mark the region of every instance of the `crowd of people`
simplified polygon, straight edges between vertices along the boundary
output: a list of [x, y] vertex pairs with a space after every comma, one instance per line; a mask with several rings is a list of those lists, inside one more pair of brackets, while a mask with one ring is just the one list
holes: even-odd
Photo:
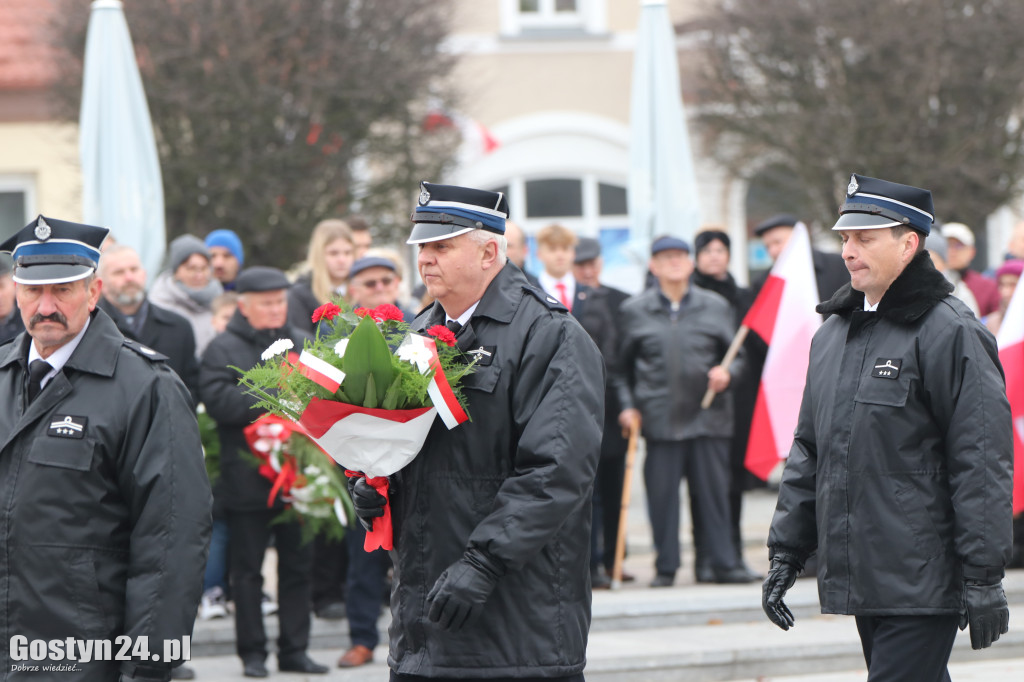
[[[726, 231], [709, 225], [690, 241], [661, 235], [650, 243], [647, 288], [633, 296], [602, 282], [602, 243], [552, 223], [535, 234], [539, 273], [526, 272], [527, 240], [500, 193], [423, 183], [411, 235], [423, 284], [410, 291], [398, 252], [372, 247], [368, 223], [357, 216], [322, 221], [312, 229], [306, 261], [290, 271], [246, 263], [243, 241], [230, 229], [177, 237], [169, 244], [165, 269], [150, 280], [136, 252], [99, 229], [40, 218], [8, 243], [16, 258], [0, 274], [0, 344], [19, 337], [24, 345], [0, 349], [0, 362], [21, 363], [25, 377], [0, 378], [28, 415], [47, 399], [62, 419], [89, 421], [87, 407], [57, 402], [66, 371], [91, 401], [111, 390], [78, 378], [84, 348], [100, 358], [124, 336], [125, 371], [152, 388], [137, 403], [109, 400], [136, 416], [145, 405], [170, 405], [184, 454], [167, 453], [188, 463], [179, 474], [163, 473], [151, 487], [191, 485], [195, 515], [212, 515], [180, 548], [206, 570], [180, 593], [199, 604], [199, 618], [227, 617], [233, 607], [238, 655], [247, 677], [267, 677], [268, 644], [262, 617], [276, 611], [279, 621], [278, 670], [319, 674], [329, 669], [307, 656], [311, 617], [348, 620], [351, 646], [336, 663], [349, 668], [373, 661], [380, 609], [390, 593], [393, 610], [389, 663], [394, 680], [410, 682], [474, 670], [480, 675], [582, 681], [590, 589], [607, 589], [615, 566], [629, 431], [636, 429], [647, 442], [643, 474], [655, 553], [653, 589], [674, 585], [681, 566], [681, 482], [688, 482], [697, 583], [750, 583], [765, 578], [744, 561], [740, 523], [743, 493], [754, 482], [743, 466], [766, 345], [752, 334], [727, 366], [722, 358], [765, 278], [742, 287], [729, 271], [731, 240]], [[377, 494], [359, 479], [350, 486], [363, 525], [350, 525], [344, 542], [303, 542], [300, 522], [277, 519], [285, 503], [249, 460], [245, 429], [254, 421], [256, 398], [239, 387], [237, 370], [254, 367], [270, 344], [287, 337], [299, 348], [316, 330], [312, 312], [338, 296], [353, 306], [397, 305], [415, 329], [442, 323], [454, 332], [460, 348], [479, 348], [478, 369], [467, 379], [475, 420], [452, 433], [435, 428], [416, 461], [394, 477], [395, 553], [362, 551], [364, 532], [379, 512]], [[896, 270], [925, 278], [940, 301], [950, 291], [963, 300], [965, 334], [975, 317], [995, 335], [1024, 268], [1013, 243], [992, 276], [974, 271], [975, 233], [962, 223], [933, 226], [912, 226], [912, 249]], [[773, 562], [766, 584], [766, 612], [780, 625], [792, 624], [781, 598], [798, 574], [816, 574], [816, 554], [826, 550], [813, 533], [814, 462], [833, 443], [817, 440], [803, 413], [797, 447], [814, 452], [788, 466], [771, 541]], [[880, 291], [850, 279], [848, 250], [867, 249], [877, 224], [850, 219], [863, 214], [852, 201], [842, 231], [843, 254], [813, 250], [821, 314], [848, 320], [850, 305], [879, 305]], [[214, 421], [220, 446], [220, 474], [210, 494], [193, 480], [201, 464], [194, 420], [179, 417], [200, 409]], [[800, 220], [780, 213], [753, 228], [773, 261], [779, 257]], [[119, 467], [151, 446], [119, 454], [148, 417], [117, 434], [102, 432]], [[63, 328], [41, 381], [32, 369], [48, 325]], [[128, 679], [191, 677], [187, 666], [121, 670]], [[141, 502], [125, 512], [141, 530], [172, 523]], [[277, 556], [277, 595], [267, 595], [261, 570], [271, 541]], [[993, 585], [995, 557], [967, 577], [978, 592]], [[89, 461], [50, 463], [25, 440], [27, 461], [88, 471]], [[877, 622], [858, 619], [869, 667]], [[902, 187], [862, 177], [859, 182], [899, 195]], [[1019, 518], [1012, 566], [1024, 565]], [[30, 290], [51, 307], [32, 317]], [[895, 396], [855, 397], [871, 405], [890, 405]], [[843, 328], [832, 344], [855, 343], [856, 332]], [[709, 407], [699, 404], [707, 389], [716, 394]], [[925, 244], [934, 267], [920, 264]], [[449, 635], [423, 631], [429, 621]], [[928, 636], [949, 635], [945, 622]], [[515, 635], [516, 648], [495, 644]], [[183, 623], [179, 605], [168, 622]], [[484, 605], [494, 618], [478, 621]], [[907, 194], [924, 207], [924, 194]]]

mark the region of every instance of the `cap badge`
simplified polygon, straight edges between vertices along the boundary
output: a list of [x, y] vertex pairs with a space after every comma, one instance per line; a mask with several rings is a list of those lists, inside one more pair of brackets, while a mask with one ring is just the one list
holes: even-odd
[[430, 202], [431, 196], [428, 191], [424, 187], [419, 195], [418, 201], [420, 206], [425, 206]]
[[854, 175], [851, 175], [850, 183], [847, 188], [847, 195], [850, 196], [854, 195], [859, 189], [859, 184], [858, 184]]
[[45, 241], [50, 237], [52, 232], [50, 227], [40, 215], [34, 231], [35, 237], [41, 241]]

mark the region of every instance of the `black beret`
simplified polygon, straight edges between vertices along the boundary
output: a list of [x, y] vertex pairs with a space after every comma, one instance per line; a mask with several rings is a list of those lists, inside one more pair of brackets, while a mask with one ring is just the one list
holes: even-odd
[[694, 239], [695, 252], [699, 254], [708, 244], [715, 240], [721, 241], [727, 250], [731, 250], [731, 241], [727, 233], [719, 230], [706, 230], [697, 234]]
[[575, 254], [574, 263], [578, 264], [593, 260], [601, 256], [602, 251], [600, 242], [598, 239], [590, 237], [581, 237], [575, 248]]
[[264, 266], [255, 266], [243, 269], [236, 279], [236, 291], [240, 293], [273, 291], [287, 289], [291, 286], [285, 274], [280, 269]]
[[775, 215], [760, 223], [754, 228], [754, 234], [759, 237], [771, 229], [784, 226], [794, 227], [799, 220], [795, 215], [786, 213]]

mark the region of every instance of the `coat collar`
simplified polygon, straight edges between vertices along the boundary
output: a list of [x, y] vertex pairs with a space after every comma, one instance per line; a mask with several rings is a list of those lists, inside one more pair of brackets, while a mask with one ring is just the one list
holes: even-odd
[[[93, 311], [89, 326], [77, 347], [65, 366], [80, 371], [102, 376], [113, 376], [119, 350], [124, 341], [124, 337], [109, 316], [99, 307]], [[18, 362], [25, 370], [28, 354], [28, 345], [32, 340], [26, 331], [0, 350], [0, 367], [5, 367]]]
[[[883, 295], [878, 307], [878, 315], [898, 323], [910, 324], [916, 321], [952, 292], [954, 287], [934, 266], [928, 253], [924, 251], [916, 255]], [[854, 311], [863, 309], [864, 294], [852, 288], [851, 284], [847, 283], [836, 292], [831, 299], [818, 305], [815, 310], [822, 314], [848, 315]]]

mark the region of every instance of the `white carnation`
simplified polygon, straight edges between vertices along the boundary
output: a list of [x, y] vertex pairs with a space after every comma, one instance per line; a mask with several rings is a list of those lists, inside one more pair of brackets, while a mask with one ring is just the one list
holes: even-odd
[[261, 355], [262, 360], [266, 361], [273, 357], [283, 354], [294, 347], [294, 343], [289, 339], [279, 339], [272, 343]]

